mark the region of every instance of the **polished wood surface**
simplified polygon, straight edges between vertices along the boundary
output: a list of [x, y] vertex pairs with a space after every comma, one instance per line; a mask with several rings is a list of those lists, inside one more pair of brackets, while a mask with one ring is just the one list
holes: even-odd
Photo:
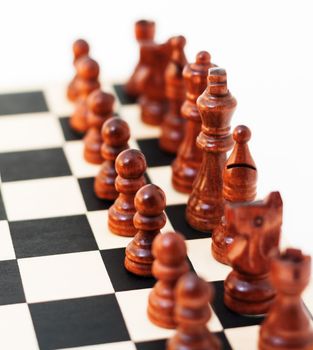
[[139, 56], [139, 61], [136, 66], [131, 76], [125, 85], [125, 90], [128, 95], [133, 97], [138, 98], [141, 93], [143, 89], [143, 85], [146, 75], [148, 69], [147, 67], [145, 51], [142, 47], [146, 41], [147, 43], [154, 42], [155, 28], [155, 22], [148, 20], [140, 20], [135, 23], [135, 36], [138, 43], [140, 51]]
[[138, 230], [134, 227], [133, 218], [136, 211], [134, 203], [134, 198], [136, 193], [146, 182], [144, 175], [147, 166], [144, 155], [140, 151], [133, 149], [129, 149], [120, 153], [117, 157], [115, 163], [116, 171], [118, 175], [115, 180], [115, 185], [116, 189], [119, 194], [113, 205], [109, 208], [108, 215], [108, 226], [113, 233], [123, 236], [134, 236]]
[[273, 303], [267, 316], [260, 329], [259, 346], [260, 350], [313, 350], [313, 330], [311, 318], [301, 299], [301, 294], [309, 282], [311, 274], [311, 257], [303, 254], [300, 250], [289, 248], [284, 252], [273, 257], [270, 272], [272, 282], [277, 292], [277, 295]]
[[197, 105], [201, 116], [202, 124], [201, 132], [197, 138], [197, 145], [203, 153], [201, 166], [194, 182], [192, 191], [187, 204], [186, 214], [186, 218], [190, 226], [200, 231], [208, 232], [214, 229], [219, 223], [223, 215], [224, 208], [222, 175], [226, 159], [226, 153], [233, 147], [233, 141], [230, 132], [230, 123], [237, 104], [236, 100], [229, 91], [227, 85], [227, 78], [226, 71], [221, 68], [210, 68], [208, 78], [208, 87], [197, 100]]
[[196, 176], [202, 160], [202, 152], [196, 145], [196, 139], [201, 130], [201, 119], [196, 101], [199, 96], [207, 88], [207, 81], [208, 69], [214, 65], [211, 62], [211, 57], [209, 53], [205, 51], [202, 51], [197, 54], [195, 63], [187, 64], [183, 71], [183, 76], [186, 89], [186, 98], [182, 106], [181, 111], [182, 117], [186, 120], [184, 137], [178, 150], [176, 158], [172, 165], [172, 184], [176, 190], [185, 193], [190, 193], [192, 189], [192, 185]]
[[[73, 56], [74, 56], [73, 60], [75, 71], [77, 70], [75, 66], [79, 58], [89, 54], [89, 45], [86, 41], [82, 39], [77, 39], [73, 44], [72, 51], [73, 49]], [[78, 92], [76, 87], [77, 71], [69, 84], [67, 90], [67, 96], [69, 100], [73, 102], [77, 99], [78, 95]]]
[[115, 161], [118, 155], [123, 151], [128, 148], [128, 141], [130, 137], [130, 130], [126, 121], [116, 117], [112, 117], [103, 124], [101, 131], [102, 142], [101, 151], [101, 155], [104, 160], [96, 177], [94, 183], [94, 191], [97, 197], [101, 199], [114, 200], [118, 197], [118, 193], [115, 187], [115, 180], [117, 176], [115, 168]]
[[161, 125], [161, 135], [159, 141], [160, 148], [165, 151], [171, 153], [176, 154], [179, 146], [183, 138], [185, 121], [182, 117], [181, 112], [181, 107], [185, 98], [185, 85], [182, 73], [187, 61], [184, 51], [186, 40], [184, 36], [178, 36], [176, 37], [172, 37], [169, 42], [171, 47], [171, 56], [170, 61], [165, 70], [165, 91], [168, 102], [169, 103], [168, 110]]
[[101, 153], [101, 147], [102, 143], [101, 130], [103, 123], [108, 119], [113, 116], [113, 107], [115, 99], [113, 95], [109, 93], [104, 92], [99, 89], [94, 91], [88, 96], [87, 101], [87, 122], [88, 130], [84, 138], [84, 156], [85, 160], [91, 163], [96, 164], [101, 164], [103, 160]]
[[152, 253], [155, 259], [152, 266], [152, 274], [157, 280], [157, 282], [149, 295], [148, 306], [148, 310], [147, 310], [150, 321], [160, 327], [169, 328], [176, 328], [176, 323], [174, 319], [174, 308], [175, 304], [174, 289], [178, 279], [189, 270], [189, 266], [187, 262], [187, 250], [184, 238], [181, 234], [174, 232], [168, 232], [161, 235], [157, 235], [152, 244]]
[[[245, 202], [249, 202], [254, 200], [256, 196], [257, 171], [255, 163], [250, 153], [248, 143], [251, 137], [251, 133], [249, 128], [243, 125], [239, 125], [234, 129], [233, 136], [235, 144], [234, 148], [224, 167], [223, 174], [223, 197], [226, 203]], [[229, 229], [224, 216], [223, 216], [219, 224], [214, 230], [212, 236], [212, 253], [216, 260], [222, 263], [226, 264], [228, 263], [227, 254], [228, 247], [233, 241], [234, 232]]]
[[100, 87], [98, 79], [100, 69], [98, 63], [94, 60], [88, 56], [84, 56], [78, 60], [76, 65], [77, 69], [76, 88], [78, 93], [78, 97], [75, 102], [74, 111], [70, 119], [70, 124], [73, 129], [78, 133], [82, 133], [86, 132], [88, 128], [87, 121], [87, 98], [90, 93]]
[[181, 277], [178, 281], [175, 291], [176, 306], [175, 307], [175, 319], [177, 323], [177, 329], [175, 335], [168, 340], [166, 348], [168, 350], [216, 350], [221, 349], [220, 341], [210, 331], [207, 327], [207, 323], [211, 317], [211, 311], [209, 305], [212, 301], [214, 292], [212, 286], [199, 277], [194, 272], [189, 272]]
[[230, 273], [224, 281], [224, 301], [227, 307], [236, 312], [241, 314], [254, 315], [265, 314], [269, 309], [275, 297], [275, 290], [269, 279], [270, 259], [269, 255], [272, 250], [278, 248], [280, 237], [282, 221], [282, 200], [279, 192], [272, 192], [263, 200], [249, 203], [239, 204], [227, 204], [225, 207], [225, 217], [230, 229], [235, 232], [233, 243], [229, 246], [228, 259], [233, 270]]
[[134, 225], [137, 231], [136, 235], [126, 248], [124, 265], [127, 270], [139, 276], [152, 276], [152, 266], [154, 258], [152, 251], [152, 244], [154, 239], [160, 234], [160, 229], [166, 224], [166, 216], [164, 212], [166, 205], [166, 198], [164, 193], [157, 185], [149, 184], [141, 188], [136, 194], [134, 202], [136, 210], [136, 213], [133, 219]]

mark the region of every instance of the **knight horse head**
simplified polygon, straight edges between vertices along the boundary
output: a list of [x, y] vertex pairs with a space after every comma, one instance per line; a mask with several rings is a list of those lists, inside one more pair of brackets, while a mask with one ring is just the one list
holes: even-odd
[[228, 204], [225, 208], [225, 217], [231, 231], [235, 233], [235, 239], [229, 250], [229, 258], [231, 263], [235, 264], [245, 272], [249, 273], [249, 271], [258, 272], [262, 273], [263, 270], [266, 270], [268, 262], [268, 255], [271, 250], [278, 247], [282, 222], [282, 213], [283, 203], [279, 192], [271, 192], [265, 199], [248, 203]]

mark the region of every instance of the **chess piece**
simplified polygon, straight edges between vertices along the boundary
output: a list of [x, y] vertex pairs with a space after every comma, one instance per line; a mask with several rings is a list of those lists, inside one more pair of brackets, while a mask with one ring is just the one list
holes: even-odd
[[[235, 145], [233, 150], [225, 165], [223, 173], [223, 196], [225, 203], [238, 202], [242, 203], [246, 202], [250, 202], [255, 199], [256, 195], [257, 169], [249, 150], [248, 144], [247, 144], [251, 137], [251, 132], [246, 126], [241, 125], [236, 127], [233, 133], [233, 138], [235, 142]], [[228, 246], [232, 244], [234, 232], [229, 230], [224, 216], [223, 216], [218, 226], [214, 230], [212, 236], [212, 253], [216, 260], [227, 265], [227, 254]]]
[[154, 258], [152, 254], [152, 243], [155, 237], [160, 233], [160, 229], [166, 224], [166, 217], [164, 211], [166, 204], [165, 194], [157, 185], [149, 184], [143, 187], [136, 193], [134, 202], [136, 210], [133, 220], [137, 232], [134, 238], [128, 245], [125, 252], [126, 253], [124, 265], [127, 270], [139, 276], [152, 276], [152, 265]]
[[209, 305], [212, 301], [214, 292], [212, 286], [199, 277], [194, 272], [190, 272], [183, 275], [178, 281], [175, 290], [175, 296], [176, 304], [174, 313], [177, 324], [177, 329], [176, 333], [172, 338], [168, 340], [166, 348], [168, 350], [216, 350], [221, 349], [220, 341], [210, 331], [207, 327], [207, 323], [211, 317], [211, 311]]
[[311, 257], [303, 255], [301, 251], [296, 249], [287, 249], [283, 254], [278, 254], [272, 259], [270, 273], [272, 282], [277, 292], [277, 295], [271, 307], [267, 316], [260, 329], [259, 346], [259, 350], [313, 350], [313, 329], [309, 314], [301, 299], [301, 294], [309, 282], [311, 271]]
[[120, 118], [112, 117], [105, 122], [102, 127], [101, 134], [103, 142], [101, 148], [101, 155], [104, 160], [98, 174], [95, 178], [94, 185], [94, 190], [97, 197], [101, 199], [114, 200], [118, 197], [118, 193], [115, 187], [115, 180], [117, 176], [115, 168], [115, 160], [120, 153], [128, 148], [128, 141], [130, 137], [130, 132], [128, 124]]
[[70, 119], [70, 125], [75, 131], [79, 133], [83, 133], [87, 131], [87, 104], [86, 100], [89, 94], [100, 87], [100, 84], [98, 80], [99, 72], [99, 64], [88, 56], [84, 56], [78, 60], [76, 65], [77, 69], [76, 87], [78, 94], [78, 96], [75, 102], [75, 108], [73, 113]]
[[187, 262], [187, 250], [183, 235], [173, 232], [167, 232], [156, 237], [153, 242], [152, 247], [152, 253], [155, 259], [152, 266], [152, 275], [158, 280], [151, 292], [149, 296], [148, 307], [148, 315], [150, 320], [158, 326], [166, 328], [176, 328], [176, 323], [174, 320], [174, 289], [178, 279], [189, 270], [189, 266]]
[[197, 99], [207, 86], [207, 81], [208, 69], [214, 66], [211, 62], [211, 57], [209, 53], [205, 51], [201, 51], [197, 55], [195, 63], [187, 64], [183, 71], [183, 76], [186, 89], [186, 99], [183, 104], [181, 110], [181, 114], [184, 119], [186, 119], [184, 137], [178, 149], [177, 155], [172, 165], [172, 184], [176, 190], [185, 193], [190, 193], [192, 189], [192, 185], [201, 164], [202, 156], [202, 152], [196, 145], [196, 139], [201, 130], [201, 119], [196, 102]]
[[[89, 46], [88, 44], [85, 40], [81, 39], [77, 39], [73, 44], [73, 48], [74, 62], [74, 68], [79, 58], [89, 54]], [[73, 102], [75, 101], [78, 95], [76, 84], [77, 72], [74, 77], [68, 85], [67, 94], [68, 99]]]
[[165, 114], [168, 106], [165, 94], [165, 79], [164, 75], [165, 69], [169, 61], [170, 53], [170, 47], [168, 42], [161, 44], [146, 42], [142, 46], [142, 51], [145, 56], [147, 67], [145, 78], [142, 84], [142, 91], [140, 95], [139, 102], [141, 110], [141, 118], [144, 123], [152, 125], [160, 125], [163, 120]]
[[183, 36], [179, 36], [175, 37], [172, 37], [169, 42], [171, 47], [171, 59], [165, 70], [165, 93], [169, 104], [168, 112], [165, 114], [164, 119], [161, 125], [161, 135], [159, 139], [160, 148], [165, 151], [171, 153], [176, 154], [179, 146], [183, 138], [185, 121], [181, 115], [181, 107], [185, 97], [185, 85], [182, 74], [184, 66], [186, 65], [187, 61], [184, 51], [186, 40]]
[[147, 68], [145, 56], [145, 50], [142, 49], [142, 45], [145, 43], [154, 42], [155, 28], [155, 22], [147, 20], [140, 20], [135, 23], [135, 35], [140, 48], [139, 61], [135, 68], [133, 73], [124, 87], [127, 94], [132, 97], [138, 98], [142, 90], [143, 83], [147, 72]]
[[227, 80], [226, 71], [221, 68], [211, 68], [209, 72], [207, 89], [198, 98], [197, 103], [202, 121], [202, 130], [197, 139], [197, 146], [203, 151], [203, 157], [201, 166], [194, 182], [192, 191], [187, 204], [186, 213], [186, 217], [188, 224], [197, 230], [204, 232], [208, 232], [215, 228], [219, 223], [223, 214], [224, 206], [222, 191], [222, 174], [226, 159], [226, 153], [233, 147], [233, 141], [230, 132], [230, 122], [237, 104], [236, 100], [230, 93], [227, 86]]
[[133, 149], [127, 149], [118, 155], [115, 161], [115, 169], [118, 175], [115, 180], [115, 188], [119, 194], [113, 205], [109, 208], [108, 217], [108, 226], [112, 233], [123, 236], [134, 236], [137, 231], [133, 223], [133, 218], [136, 211], [134, 204], [134, 198], [136, 193], [146, 182], [144, 175], [146, 168], [146, 161], [144, 156], [140, 151]]
[[105, 120], [106, 120], [113, 116], [113, 106], [115, 98], [112, 94], [106, 93], [99, 89], [94, 91], [88, 96], [87, 101], [87, 120], [88, 130], [84, 138], [84, 156], [85, 160], [91, 163], [97, 164], [101, 164], [103, 160], [101, 153], [102, 138], [101, 135], [101, 128]]
[[269, 254], [271, 250], [278, 247], [280, 236], [282, 220], [282, 201], [279, 192], [272, 192], [265, 200], [257, 201], [248, 204], [244, 203], [227, 204], [225, 207], [225, 217], [230, 229], [235, 232], [233, 243], [229, 246], [228, 259], [233, 270], [229, 274], [224, 282], [224, 304], [233, 311], [240, 314], [253, 315], [265, 314], [271, 305], [275, 296], [275, 291], [269, 279], [269, 273], [270, 261]]

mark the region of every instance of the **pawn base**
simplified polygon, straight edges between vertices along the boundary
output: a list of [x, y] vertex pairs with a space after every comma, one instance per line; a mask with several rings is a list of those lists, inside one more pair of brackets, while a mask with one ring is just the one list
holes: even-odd
[[141, 114], [141, 120], [145, 123], [150, 125], [157, 126], [161, 125], [162, 122], [167, 109], [167, 103], [164, 101], [155, 101], [149, 100], [146, 98], [142, 97], [140, 100]]
[[[124, 265], [127, 270], [133, 274], [145, 277], [152, 277], [152, 263], [150, 264], [145, 264], [136, 262], [128, 258], [128, 256], [126, 255], [124, 262]], [[126, 254], [127, 254], [127, 250], [126, 249]]]
[[87, 106], [85, 101], [80, 101], [76, 103], [76, 104], [74, 112], [70, 119], [70, 124], [71, 128], [77, 132], [82, 134], [86, 132], [88, 128], [87, 121]]
[[136, 212], [121, 212], [117, 211], [114, 205], [114, 203], [110, 208], [108, 214], [108, 225], [111, 232], [118, 235], [128, 237], [133, 237], [136, 233], [137, 231], [133, 224], [133, 217], [135, 213]]

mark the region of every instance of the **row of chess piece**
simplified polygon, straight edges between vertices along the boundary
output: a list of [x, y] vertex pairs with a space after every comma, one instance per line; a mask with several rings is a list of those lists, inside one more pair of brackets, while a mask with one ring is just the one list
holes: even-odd
[[[176, 37], [161, 45], [154, 42], [154, 22], [140, 21], [134, 25], [140, 46], [140, 61], [125, 88], [131, 95], [138, 97], [143, 121], [154, 125], [161, 124], [160, 146], [168, 152], [178, 151], [173, 166], [173, 186], [179, 191], [190, 193], [186, 211], [186, 218], [189, 224], [200, 231], [207, 232], [213, 230], [212, 241], [212, 253], [218, 261], [230, 265], [233, 269], [225, 281], [224, 303], [235, 312], [247, 315], [269, 314], [261, 328], [259, 349], [313, 349], [313, 332], [308, 314], [301, 301], [301, 293], [309, 282], [311, 258], [292, 248], [282, 253], [278, 252], [282, 219], [282, 201], [279, 192], [273, 192], [262, 201], [255, 201], [257, 170], [247, 144], [251, 135], [248, 127], [242, 126], [235, 128], [232, 139], [230, 132], [230, 121], [236, 106], [236, 100], [227, 89], [226, 71], [211, 64], [209, 54], [203, 51], [198, 54], [195, 63], [188, 64], [183, 53], [184, 38]], [[114, 95], [101, 91], [98, 79], [99, 65], [89, 57], [89, 46], [84, 40], [74, 42], [74, 60], [77, 73], [68, 89], [68, 97], [75, 102], [75, 109], [70, 121], [72, 128], [79, 133], [86, 133], [84, 140], [84, 157], [88, 162], [102, 164], [94, 184], [95, 193], [100, 199], [115, 200], [109, 210], [109, 228], [115, 234], [134, 237], [125, 250], [125, 266], [128, 271], [141, 276], [155, 276], [158, 280], [149, 298], [148, 314], [151, 321], [159, 326], [169, 328], [177, 327], [177, 334], [168, 343], [168, 349], [176, 349], [181, 345], [188, 349], [219, 349], [219, 343], [205, 327], [210, 315], [208, 304], [213, 298], [212, 288], [195, 275], [187, 272], [186, 249], [183, 237], [176, 233], [159, 234], [166, 221], [164, 211], [166, 204], [164, 191], [154, 185], [147, 185], [144, 175], [146, 168], [145, 156], [139, 151], [127, 148], [130, 132], [127, 122], [113, 116]], [[166, 65], [161, 66], [161, 53], [168, 46], [173, 47]], [[226, 162], [226, 152], [233, 147], [233, 139], [236, 143], [230, 156]], [[163, 78], [164, 87], [157, 86]], [[166, 149], [166, 144], [176, 147]]]

